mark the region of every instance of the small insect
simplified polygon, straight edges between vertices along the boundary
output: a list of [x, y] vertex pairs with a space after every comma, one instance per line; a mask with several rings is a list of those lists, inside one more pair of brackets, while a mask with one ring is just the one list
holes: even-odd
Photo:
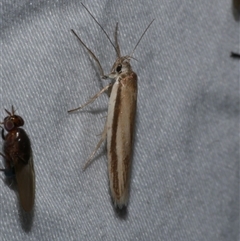
[[[0, 153], [4, 158], [6, 169], [0, 169], [1, 172], [2, 170], [7, 178], [16, 178], [18, 192], [21, 206], [26, 212], [30, 212], [33, 208], [35, 196], [35, 175], [33, 163], [32, 152], [30, 140], [28, 136], [24, 130], [20, 127], [24, 125], [24, 121], [21, 116], [16, 115], [13, 106], [11, 112], [5, 109], [8, 115], [1, 124], [3, 124], [4, 128], [2, 126], [2, 138], [4, 141], [3, 149], [3, 153]], [[4, 129], [8, 132], [5, 136], [4, 134]]]
[[98, 65], [100, 72], [101, 78], [104, 79], [108, 78], [114, 80], [114, 83], [111, 83], [102, 89], [87, 102], [83, 105], [75, 109], [70, 110], [67, 112], [73, 112], [81, 109], [91, 103], [107, 90], [110, 90], [110, 97], [108, 105], [108, 113], [104, 129], [101, 135], [101, 138], [96, 147], [90, 156], [84, 168], [85, 169], [91, 161], [99, 147], [100, 147], [103, 141], [107, 140], [108, 173], [109, 178], [111, 195], [113, 200], [114, 206], [120, 208], [120, 209], [127, 205], [129, 197], [129, 190], [132, 156], [134, 130], [137, 100], [137, 76], [135, 72], [133, 72], [130, 61], [135, 50], [144, 35], [154, 20], [149, 24], [141, 36], [130, 55], [121, 56], [117, 35], [118, 29], [118, 24], [116, 24], [115, 33], [115, 39], [116, 47], [113, 43], [103, 28], [96, 19], [84, 5], [82, 4], [94, 20], [100, 27], [103, 31], [116, 51], [117, 58], [111, 70], [110, 74], [105, 75], [99, 60], [77, 35], [74, 30], [71, 30]]

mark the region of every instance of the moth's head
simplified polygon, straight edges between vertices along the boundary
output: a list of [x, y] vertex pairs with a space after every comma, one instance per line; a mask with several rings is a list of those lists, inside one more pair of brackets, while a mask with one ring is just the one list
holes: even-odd
[[6, 113], [7, 111], [8, 116], [3, 119], [5, 120], [1, 123], [5, 126], [4, 127], [8, 132], [11, 131], [16, 128], [24, 125], [24, 121], [21, 116], [15, 115], [15, 112], [13, 106], [12, 107], [12, 112], [9, 112], [9, 111], [5, 109]]
[[132, 71], [131, 64], [130, 66], [130, 61], [131, 57], [129, 56], [123, 56], [125, 57], [121, 57], [116, 60], [111, 70], [111, 73], [107, 76], [111, 79], [115, 79], [117, 78], [122, 74], [127, 74]]

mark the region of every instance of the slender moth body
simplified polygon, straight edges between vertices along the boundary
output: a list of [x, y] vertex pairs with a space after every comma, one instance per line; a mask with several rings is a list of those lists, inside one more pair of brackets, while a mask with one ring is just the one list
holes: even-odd
[[[111, 92], [108, 106], [107, 125], [107, 146], [108, 168], [108, 173], [109, 177], [111, 194], [115, 205], [121, 209], [122, 207], [127, 205], [129, 193], [129, 187], [131, 168], [133, 143], [133, 139], [135, 120], [137, 101], [137, 75], [133, 72], [129, 63], [123, 59], [119, 58], [115, 63], [109, 76], [115, 80]], [[122, 70], [122, 74], [119, 74], [120, 65]]]
[[116, 24], [115, 35], [115, 46], [103, 28], [86, 7], [82, 4], [94, 20], [101, 28], [116, 51], [117, 58], [112, 67], [110, 74], [105, 75], [99, 60], [87, 46], [83, 42], [73, 29], [71, 30], [98, 65], [100, 72], [101, 78], [104, 79], [108, 78], [114, 81], [105, 87], [83, 105], [75, 109], [70, 110], [67, 112], [71, 112], [79, 110], [91, 103], [103, 93], [108, 90], [111, 90], [108, 106], [108, 113], [104, 129], [101, 135], [101, 138], [86, 164], [84, 168], [85, 169], [91, 161], [99, 147], [106, 138], [107, 140], [108, 174], [109, 178], [111, 196], [115, 207], [122, 208], [127, 205], [129, 197], [129, 189], [131, 169], [133, 142], [135, 120], [137, 101], [137, 76], [135, 72], [133, 72], [130, 61], [135, 50], [144, 35], [154, 20], [153, 19], [141, 36], [135, 47], [131, 55], [121, 56], [117, 35], [118, 29], [118, 24]]
[[[16, 178], [17, 186], [17, 191], [18, 189], [20, 203], [22, 207], [26, 212], [30, 212], [33, 208], [35, 196], [35, 174], [34, 170], [32, 152], [30, 139], [24, 130], [20, 127], [24, 125], [24, 121], [22, 117], [15, 115], [15, 111], [12, 105], [12, 111], [10, 112], [5, 109], [8, 115], [1, 124], [3, 124], [2, 131], [2, 138], [4, 141], [3, 149], [3, 153], [0, 153], [4, 158], [5, 162], [5, 169], [0, 169], [1, 172], [2, 170], [7, 178]], [[4, 129], [8, 132], [5, 136], [4, 134]]]

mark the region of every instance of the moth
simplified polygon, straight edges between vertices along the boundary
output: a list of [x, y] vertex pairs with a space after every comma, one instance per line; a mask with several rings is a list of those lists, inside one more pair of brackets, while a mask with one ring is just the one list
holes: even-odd
[[[30, 212], [34, 206], [35, 192], [35, 175], [33, 161], [31, 145], [30, 139], [24, 130], [25, 129], [19, 128], [24, 125], [24, 121], [22, 117], [15, 114], [14, 106], [11, 111], [5, 110], [8, 115], [6, 116], [1, 124], [3, 125], [2, 130], [2, 139], [4, 140], [3, 151], [0, 155], [4, 157], [5, 163], [5, 169], [0, 169], [1, 172], [2, 170], [7, 178], [15, 178], [16, 180], [20, 203], [22, 207], [26, 212]], [[5, 136], [4, 129], [8, 132]]]
[[122, 208], [127, 205], [129, 197], [129, 190], [131, 169], [134, 131], [137, 102], [137, 94], [138, 90], [137, 79], [137, 75], [131, 68], [130, 61], [136, 48], [144, 35], [154, 20], [149, 24], [141, 36], [130, 55], [122, 56], [120, 52], [120, 48], [118, 42], [118, 22], [116, 25], [114, 37], [115, 37], [115, 46], [103, 28], [96, 19], [84, 5], [83, 6], [103, 31], [116, 51], [117, 58], [109, 74], [105, 75], [99, 60], [80, 38], [73, 29], [71, 30], [88, 52], [90, 55], [96, 62], [100, 71], [101, 78], [104, 79], [110, 78], [113, 82], [108, 85], [101, 90], [82, 106], [68, 111], [70, 113], [81, 109], [95, 100], [103, 93], [106, 91], [110, 91], [110, 96], [108, 104], [108, 113], [104, 129], [101, 135], [101, 138], [86, 164], [84, 168], [85, 169], [91, 161], [101, 144], [107, 139], [107, 148], [108, 172], [111, 196], [115, 207]]

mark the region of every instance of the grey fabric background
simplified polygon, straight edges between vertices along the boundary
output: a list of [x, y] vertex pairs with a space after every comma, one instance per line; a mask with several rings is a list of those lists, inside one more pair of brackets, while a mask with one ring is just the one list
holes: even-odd
[[115, 59], [114, 50], [101, 30], [78, 1], [29, 1], [25, 0], [11, 1], [2, 0], [0, 4], [1, 8], [1, 69], [0, 73], [1, 87], [1, 121], [6, 115], [3, 108], [10, 109], [12, 104], [17, 108], [17, 113], [25, 119], [25, 129], [31, 138], [34, 155], [36, 178], [36, 202], [33, 216], [21, 212], [16, 194], [6, 183], [2, 172], [0, 182], [0, 240], [148, 240], [235, 241], [239, 239], [239, 61], [229, 58], [230, 51], [240, 52], [239, 40], [240, 34], [240, 25], [232, 9], [232, 2], [223, 0], [211, 1], [207, 0], [197, 1], [138, 0], [126, 1], [83, 1], [113, 39], [114, 25], [119, 21], [119, 36], [120, 46], [123, 54], [130, 54], [141, 34], [152, 19], [156, 19], [136, 50], [134, 56], [138, 61], [132, 60], [131, 64], [139, 79], [138, 109], [129, 206], [125, 215], [120, 215], [114, 211], [109, 193], [107, 171], [106, 146], [100, 148], [91, 166], [83, 173], [82, 167], [97, 143], [104, 124], [107, 108], [108, 96], [104, 95], [80, 112], [69, 115], [66, 111], [84, 103], [109, 82], [105, 80], [101, 81], [95, 64], [70, 31], [72, 27], [99, 58], [107, 74]]

